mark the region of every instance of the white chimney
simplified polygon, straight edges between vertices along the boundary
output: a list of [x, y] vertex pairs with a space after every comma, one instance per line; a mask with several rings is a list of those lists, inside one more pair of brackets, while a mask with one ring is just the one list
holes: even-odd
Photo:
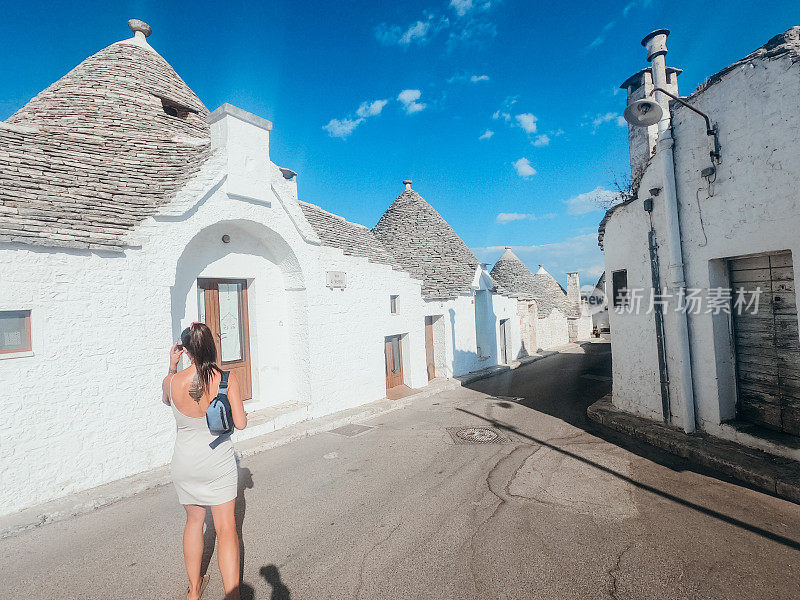
[[[627, 79], [620, 87], [627, 91], [626, 104], [648, 97], [655, 87], [661, 87], [678, 96], [678, 85], [677, 78], [683, 70], [665, 66], [664, 56], [666, 52], [666, 38], [669, 33], [665, 28], [653, 32], [642, 40], [642, 45], [647, 48], [647, 60], [653, 62], [653, 66], [642, 69]], [[654, 152], [659, 129], [658, 123], [647, 127], [634, 126], [629, 123], [628, 130], [631, 172], [631, 177], [635, 179]], [[661, 104], [668, 119], [669, 112], [667, 105]], [[655, 79], [653, 73], [653, 67], [658, 72]], [[660, 76], [663, 83], [655, 83]]]
[[228, 178], [226, 184], [228, 194], [268, 202], [270, 156], [269, 151], [270, 132], [273, 124], [268, 120], [243, 110], [226, 102], [210, 114], [209, 121], [211, 128], [212, 148], [217, 149], [224, 149], [228, 164]]

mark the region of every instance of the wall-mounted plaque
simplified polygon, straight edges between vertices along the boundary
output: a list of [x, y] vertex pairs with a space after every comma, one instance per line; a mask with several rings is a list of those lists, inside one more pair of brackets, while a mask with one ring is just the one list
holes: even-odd
[[330, 288], [345, 288], [347, 284], [347, 279], [346, 272], [340, 271], [326, 271], [326, 286]]

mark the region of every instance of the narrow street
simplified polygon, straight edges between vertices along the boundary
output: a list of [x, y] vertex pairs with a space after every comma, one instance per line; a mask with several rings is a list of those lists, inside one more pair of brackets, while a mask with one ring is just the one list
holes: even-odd
[[[602, 598], [797, 599], [800, 595], [800, 513], [799, 506], [691, 469], [685, 462], [609, 431], [600, 431], [585, 418], [585, 407], [610, 391], [610, 345], [597, 342], [462, 388], [420, 400], [406, 408], [363, 422], [370, 429], [349, 427], [340, 434], [327, 432], [243, 460], [239, 511], [244, 539], [244, 598], [275, 599], [424, 599], [568, 600]], [[184, 512], [169, 485], [80, 517], [49, 525], [0, 541], [2, 598], [134, 599], [181, 598], [186, 585], [180, 546]], [[496, 426], [502, 443], [456, 444], [447, 428]], [[211, 582], [205, 598], [223, 597], [216, 557], [209, 556]]]

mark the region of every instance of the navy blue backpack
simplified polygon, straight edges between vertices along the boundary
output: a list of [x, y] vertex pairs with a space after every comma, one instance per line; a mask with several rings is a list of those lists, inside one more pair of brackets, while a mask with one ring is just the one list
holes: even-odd
[[232, 433], [234, 429], [233, 419], [231, 405], [227, 395], [229, 371], [222, 371], [219, 389], [217, 396], [211, 402], [206, 412], [206, 418], [208, 427], [211, 434], [217, 436], [221, 436]]

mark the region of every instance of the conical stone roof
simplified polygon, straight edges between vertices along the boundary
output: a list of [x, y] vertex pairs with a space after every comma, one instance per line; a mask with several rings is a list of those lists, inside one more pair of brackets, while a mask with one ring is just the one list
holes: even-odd
[[211, 146], [208, 110], [171, 67], [146, 41], [141, 31], [133, 38], [118, 42], [89, 57], [55, 83], [48, 87], [0, 126], [0, 241], [60, 246], [119, 249], [126, 234], [143, 219], [155, 213], [158, 207], [168, 201], [200, 168], [209, 155]]
[[573, 310], [570, 307], [565, 290], [549, 272], [542, 265], [533, 277], [533, 293], [539, 305], [539, 317], [546, 317], [550, 315], [553, 309], [558, 309], [563, 315], [572, 315]]
[[382, 216], [372, 231], [388, 251], [392, 253], [403, 269], [423, 282], [422, 293], [427, 299], [452, 298], [470, 290], [479, 261], [456, 233], [434, 208], [409, 187], [399, 195]]
[[533, 273], [527, 267], [510, 248], [506, 248], [503, 254], [494, 265], [490, 274], [500, 292], [506, 295], [523, 298], [534, 297], [535, 282]]

